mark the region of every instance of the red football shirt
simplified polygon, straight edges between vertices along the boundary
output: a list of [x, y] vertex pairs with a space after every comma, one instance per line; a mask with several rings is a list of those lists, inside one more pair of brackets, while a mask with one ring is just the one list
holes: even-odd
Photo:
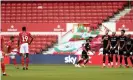
[[13, 41], [9, 41], [7, 45], [8, 51], [9, 54], [13, 49], [17, 48], [16, 47], [14, 41], [12, 42]]
[[19, 39], [21, 44], [25, 43], [29, 43], [29, 38], [30, 40], [31, 34], [28, 32], [20, 32], [19, 35]]

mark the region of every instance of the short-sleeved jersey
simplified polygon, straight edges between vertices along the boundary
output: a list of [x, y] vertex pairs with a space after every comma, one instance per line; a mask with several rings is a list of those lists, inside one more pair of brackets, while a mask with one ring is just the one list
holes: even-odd
[[103, 35], [102, 38], [103, 40], [104, 38], [103, 43], [103, 48], [106, 48], [109, 43], [110, 39], [110, 36], [108, 35]]
[[21, 44], [26, 43], [28, 43], [31, 36], [32, 35], [28, 32], [20, 32], [19, 35], [19, 39]]
[[112, 47], [115, 47], [118, 41], [118, 37], [116, 36], [111, 36], [110, 39], [110, 43]]
[[126, 36], [119, 36], [119, 41], [120, 47], [124, 47], [123, 46], [126, 41]]
[[133, 44], [133, 40], [129, 38], [127, 38], [126, 45], [125, 45], [127, 49], [130, 49], [131, 48]]
[[90, 47], [90, 43], [86, 43], [85, 46], [84, 46], [87, 51], [91, 49]]
[[[88, 43], [83, 44], [83, 46], [84, 48], [83, 49], [84, 51], [89, 51], [91, 48], [90, 48], [90, 44]], [[85, 50], [84, 49], [85, 49]]]
[[16, 47], [15, 42], [14, 41], [9, 41], [7, 44], [7, 48], [9, 54], [13, 49], [17, 48]]

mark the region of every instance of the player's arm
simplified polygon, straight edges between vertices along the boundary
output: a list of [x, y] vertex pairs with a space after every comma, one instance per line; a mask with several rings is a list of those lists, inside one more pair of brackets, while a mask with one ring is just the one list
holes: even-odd
[[124, 45], [122, 46], [122, 50], [126, 44], [126, 42], [124, 42]]
[[111, 43], [110, 45], [109, 45], [111, 49], [112, 47]]
[[31, 44], [33, 40], [33, 38], [30, 33], [30, 37], [31, 39], [29, 43], [30, 44]]
[[[129, 51], [129, 48], [128, 50], [127, 45], [125, 45], [126, 50]], [[128, 42], [124, 43], [127, 44], [127, 43]]]
[[132, 49], [132, 44], [131, 47], [130, 46], [129, 51]]
[[101, 43], [104, 44], [104, 41], [105, 39], [103, 34], [102, 38]]
[[[85, 49], [86, 44], [82, 44], [82, 45], [83, 50], [87, 53], [86, 47]], [[85, 45], [85, 46], [84, 47], [84, 45]]]
[[110, 45], [110, 36], [108, 42], [106, 49], [108, 49]]
[[110, 48], [112, 48], [111, 41], [110, 42], [110, 46], [109, 44]]
[[118, 45], [119, 49], [121, 49], [120, 42], [120, 36], [118, 40]]
[[103, 42], [105, 38], [104, 37], [103, 35], [102, 37], [102, 42]]
[[108, 43], [106, 49], [108, 49], [110, 45], [110, 41], [108, 39]]
[[84, 45], [87, 45], [85, 44], [82, 45], [83, 49], [84, 50], [86, 51], [87, 54], [87, 51]]
[[133, 49], [133, 39], [131, 42], [131, 46], [129, 50]]
[[126, 44], [126, 41], [124, 41], [124, 45], [122, 46], [122, 50]]
[[121, 49], [120, 42], [118, 39], [118, 45], [119, 49]]
[[117, 48], [115, 47], [119, 46], [119, 41], [117, 37], [117, 43], [114, 48]]

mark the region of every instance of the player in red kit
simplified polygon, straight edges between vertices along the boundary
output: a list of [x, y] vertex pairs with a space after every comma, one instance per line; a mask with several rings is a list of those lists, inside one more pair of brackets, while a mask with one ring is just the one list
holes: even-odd
[[[33, 40], [33, 38], [30, 33], [26, 31], [26, 27], [22, 27], [22, 32], [19, 33], [18, 47], [19, 45], [20, 47], [21, 61], [23, 68], [23, 70], [28, 70], [29, 58], [29, 46]], [[25, 61], [23, 60], [26, 60], [26, 67], [24, 63]]]
[[14, 36], [12, 36], [11, 35], [10, 40], [7, 45], [7, 46], [6, 50], [7, 48], [6, 53], [9, 53], [6, 55], [9, 55], [16, 69], [17, 68], [18, 70], [18, 66], [17, 65], [15, 56], [16, 56], [18, 51], [16, 45], [15, 47]]
[[0, 48], [0, 56], [1, 66], [2, 74], [3, 76], [7, 76], [6, 72], [5, 71], [5, 64], [3, 60], [4, 60], [4, 52], [1, 51], [5, 51], [4, 40], [2, 36], [0, 34], [0, 43], [1, 41], [0, 45], [1, 43]]

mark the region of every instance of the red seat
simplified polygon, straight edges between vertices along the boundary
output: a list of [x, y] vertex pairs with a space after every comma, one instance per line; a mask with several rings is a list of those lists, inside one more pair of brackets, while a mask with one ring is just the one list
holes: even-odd
[[[16, 22], [33, 22], [37, 23], [40, 22], [40, 23], [45, 22], [55, 23], [62, 22], [68, 23], [69, 22], [75, 22], [80, 23], [88, 21], [90, 19], [93, 21], [94, 20], [101, 19], [103, 20], [108, 18], [109, 17], [114, 15], [114, 13], [119, 12], [117, 11], [123, 9], [123, 6], [128, 3], [126, 2], [120, 2], [122, 1], [116, 2], [111, 1], [107, 2], [95, 2], [91, 1], [93, 2], [61, 2], [59, 3], [55, 2], [51, 3], [47, 2], [37, 2], [39, 3], [33, 2], [22, 2], [24, 3], [16, 2], [7, 2], [9, 3], [3, 2], [2, 5], [2, 16], [6, 17], [7, 18], [12, 17], [16, 17], [16, 18]], [[20, 20], [20, 19], [17, 21], [17, 17], [27, 17], [28, 19]], [[10, 22], [10, 21], [8, 18], [6, 22]], [[28, 17], [32, 17], [32, 19], [29, 19]], [[39, 6], [42, 6], [42, 8], [39, 8]], [[101, 18], [102, 15], [105, 18]], [[15, 20], [13, 20], [12, 22], [14, 22]], [[16, 14], [16, 16], [13, 15]], [[100, 15], [101, 13], [101, 17]], [[91, 18], [89, 17], [93, 17]], [[2, 22], [4, 22], [3, 20]], [[132, 2], [131, 3], [132, 5]]]

